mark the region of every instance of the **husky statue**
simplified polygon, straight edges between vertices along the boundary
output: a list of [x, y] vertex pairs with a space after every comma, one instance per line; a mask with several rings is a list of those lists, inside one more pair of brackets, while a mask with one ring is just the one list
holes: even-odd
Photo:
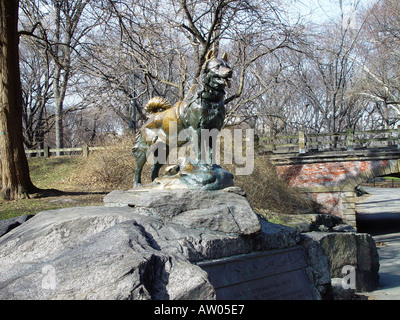
[[[168, 157], [172, 136], [177, 134], [184, 129], [188, 129], [194, 132], [193, 136], [198, 141], [192, 141], [194, 145], [198, 163], [202, 159], [200, 138], [202, 129], [214, 129], [221, 130], [224, 122], [225, 114], [224, 98], [225, 94], [225, 87], [229, 87], [229, 81], [232, 76], [232, 70], [228, 64], [226, 52], [221, 59], [214, 56], [214, 50], [210, 50], [206, 57], [206, 61], [202, 67], [198, 83], [192, 86], [183, 100], [178, 102], [173, 107], [166, 99], [159, 97], [155, 97], [149, 100], [145, 107], [145, 112], [151, 114], [148, 120], [137, 133], [134, 146], [132, 150], [137, 162], [134, 178], [134, 186], [140, 185], [142, 169], [147, 159], [148, 152], [157, 142], [158, 146], [155, 153], [162, 149], [165, 154], [164, 158]], [[151, 179], [153, 181], [158, 177], [159, 171], [163, 164], [156, 160], [152, 166]], [[177, 145], [178, 148], [186, 142]]]

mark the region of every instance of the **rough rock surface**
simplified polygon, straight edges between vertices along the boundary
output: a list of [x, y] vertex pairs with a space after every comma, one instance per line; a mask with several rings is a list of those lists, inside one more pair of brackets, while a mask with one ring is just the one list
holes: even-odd
[[33, 217], [33, 215], [24, 215], [22, 216], [21, 216], [0, 221], [0, 237], [9, 232], [13, 229], [17, 227], [28, 220], [29, 219]]
[[262, 230], [258, 217], [243, 194], [243, 189], [236, 187], [230, 187], [220, 190], [213, 191], [182, 189], [169, 190], [148, 188], [142, 188], [125, 191], [114, 190], [104, 198], [105, 206], [126, 206], [133, 207], [141, 211], [143, 215], [159, 217], [185, 226], [189, 228], [203, 228], [226, 233], [232, 233], [244, 235], [256, 233]]
[[379, 257], [375, 243], [371, 235], [363, 233], [337, 233], [315, 232], [311, 232], [303, 234], [318, 241], [321, 245], [329, 261], [330, 271], [331, 278], [343, 278], [342, 268], [345, 266], [351, 266], [355, 267], [356, 273], [356, 291], [370, 291], [374, 290], [378, 287], [379, 277]]
[[[295, 229], [270, 223], [252, 212], [246, 214], [236, 207], [241, 201], [236, 189], [219, 194], [229, 204], [230, 210], [217, 209], [219, 202], [212, 193], [209, 204], [200, 208], [200, 216], [194, 215], [195, 206], [204, 204], [205, 195], [193, 196], [185, 205], [180, 193], [169, 198], [171, 203], [162, 210], [156, 198], [139, 197], [139, 202], [128, 201], [129, 205], [113, 207], [76, 207], [42, 212], [0, 238], [0, 299], [215, 299], [215, 291], [208, 279], [206, 272], [195, 264], [200, 261], [233, 256], [258, 251], [287, 248], [298, 244], [300, 240], [299, 232]], [[330, 283], [330, 279], [324, 279], [328, 265], [319, 262], [309, 265], [307, 272], [313, 278], [317, 296], [323, 287]], [[253, 221], [257, 217], [256, 227], [251, 227], [245, 220]], [[313, 251], [306, 251], [307, 258], [310, 262]], [[234, 220], [236, 224], [229, 224], [227, 220]], [[220, 216], [215, 220], [212, 215]]]
[[305, 251], [305, 255], [310, 267], [306, 269], [308, 276], [312, 283], [314, 283], [316, 288], [320, 294], [323, 300], [330, 300], [334, 299], [331, 284], [331, 279], [329, 267], [329, 261], [322, 247], [318, 241], [311, 237], [306, 234], [301, 234], [299, 244], [303, 247]]
[[335, 300], [353, 300], [355, 296], [355, 290], [350, 288], [346, 288], [346, 290], [343, 286], [343, 282], [342, 278], [332, 278], [331, 280], [334, 299]]
[[[189, 262], [187, 256], [199, 257], [202, 251], [210, 250], [208, 241], [204, 241], [204, 245], [195, 243], [193, 238], [185, 238], [186, 229], [177, 225], [167, 225], [152, 218], [134, 214], [130, 208], [81, 207], [47, 211], [41, 213], [0, 239], [0, 258], [2, 262], [0, 269], [0, 298], [5, 299], [171, 299], [186, 299], [194, 298], [205, 299], [213, 297], [213, 289], [208, 282], [206, 273]], [[201, 247], [200, 252], [192, 255], [191, 248], [184, 248], [185, 245]], [[202, 239], [202, 235], [197, 233], [198, 240]], [[53, 270], [50, 274], [45, 270]]]
[[343, 222], [343, 220], [339, 217], [327, 214], [302, 214], [300, 215], [286, 215], [284, 219], [288, 219], [287, 225], [294, 228], [298, 229], [302, 233], [315, 231], [328, 232], [356, 232], [356, 229], [352, 226]]

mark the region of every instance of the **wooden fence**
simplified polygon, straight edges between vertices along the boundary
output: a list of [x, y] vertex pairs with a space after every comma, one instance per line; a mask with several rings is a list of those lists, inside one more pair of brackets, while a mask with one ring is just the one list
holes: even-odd
[[[286, 135], [271, 137], [263, 137], [259, 138], [259, 142], [261, 149], [260, 151], [279, 153], [304, 153], [320, 151], [349, 150], [389, 147], [390, 148], [400, 148], [400, 125], [395, 129], [356, 131], [348, 130], [347, 132], [329, 133], [307, 133], [300, 131], [295, 135]], [[83, 157], [87, 157], [91, 151], [101, 150], [105, 150], [107, 147], [89, 147], [85, 145], [81, 147], [54, 149], [47, 147], [43, 149], [31, 150], [26, 150], [27, 155], [34, 156], [48, 157], [53, 153], [74, 154], [81, 153]]]
[[313, 133], [311, 134], [300, 131], [295, 135], [290, 135], [270, 137], [262, 137], [259, 139], [262, 150], [267, 152], [282, 153], [289, 153], [293, 152], [300, 153], [314, 152], [317, 151], [350, 150], [373, 148], [391, 147], [392, 148], [400, 148], [400, 125], [395, 129], [358, 131], [348, 130], [347, 132], [329, 133]]
[[29, 157], [35, 156], [44, 157], [48, 158], [49, 157], [53, 154], [61, 153], [65, 155], [70, 155], [74, 154], [81, 153], [83, 157], [88, 157], [89, 153], [92, 151], [100, 150], [104, 150], [107, 148], [103, 147], [90, 147], [86, 145], [85, 145], [81, 147], [69, 148], [52, 148], [48, 147], [48, 146], [43, 149], [29, 150], [25, 150], [25, 152], [28, 156]]

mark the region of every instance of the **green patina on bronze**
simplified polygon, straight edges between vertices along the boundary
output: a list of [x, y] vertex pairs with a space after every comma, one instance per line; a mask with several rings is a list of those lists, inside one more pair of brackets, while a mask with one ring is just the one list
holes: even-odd
[[[190, 186], [197, 186], [214, 189], [222, 188], [231, 183], [233, 176], [214, 164], [204, 164], [201, 145], [201, 130], [206, 129], [210, 130], [214, 129], [221, 130], [224, 122], [225, 114], [224, 98], [226, 85], [229, 87], [229, 80], [232, 76], [232, 70], [228, 64], [226, 54], [221, 58], [216, 58], [212, 49], [207, 56], [197, 83], [191, 87], [184, 99], [171, 106], [164, 98], [156, 97], [150, 99], [144, 110], [150, 114], [149, 120], [141, 127], [135, 138], [133, 153], [137, 162], [134, 179], [134, 186], [140, 185], [142, 169], [150, 152], [154, 152], [154, 156], [158, 157], [160, 151], [164, 152], [164, 160], [168, 157], [170, 147], [174, 141], [178, 148], [189, 141], [178, 141], [176, 136], [183, 130], [193, 133], [190, 138], [195, 150], [197, 159], [194, 172], [190, 172], [192, 176], [188, 179], [186, 170], [184, 181]], [[164, 164], [157, 160], [153, 164], [151, 176], [152, 182], [158, 177], [160, 168]], [[208, 152], [212, 154], [212, 143], [210, 143]], [[179, 172], [180, 168], [178, 163], [174, 172]], [[222, 183], [216, 183], [215, 179], [223, 179]]]

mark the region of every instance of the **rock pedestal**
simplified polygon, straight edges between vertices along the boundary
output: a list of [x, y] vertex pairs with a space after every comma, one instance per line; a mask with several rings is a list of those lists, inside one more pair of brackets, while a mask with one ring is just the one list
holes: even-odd
[[257, 233], [261, 231], [261, 226], [259, 218], [250, 205], [245, 197], [242, 189], [237, 187], [230, 187], [225, 189], [212, 191], [204, 190], [176, 189], [172, 190], [145, 188], [134, 189], [127, 191], [113, 191], [104, 198], [105, 207], [129, 207], [139, 211], [141, 215], [150, 216], [182, 225], [188, 228], [196, 228], [205, 229], [222, 232], [229, 234], [248, 235]]
[[[217, 191], [173, 190], [153, 190], [144, 188], [140, 191], [115, 191], [106, 196], [104, 207], [80, 207], [43, 211], [0, 238], [0, 299], [216, 299], [216, 292], [207, 273], [199, 265], [204, 262], [262, 252], [278, 250], [280, 262], [285, 264], [286, 256], [279, 253], [279, 249], [294, 248], [297, 255], [301, 252], [299, 232], [295, 229], [270, 223], [255, 213], [245, 198], [241, 189], [232, 187]], [[305, 269], [314, 298], [320, 298], [330, 281], [327, 263], [312, 264], [312, 251], [305, 250]]]

